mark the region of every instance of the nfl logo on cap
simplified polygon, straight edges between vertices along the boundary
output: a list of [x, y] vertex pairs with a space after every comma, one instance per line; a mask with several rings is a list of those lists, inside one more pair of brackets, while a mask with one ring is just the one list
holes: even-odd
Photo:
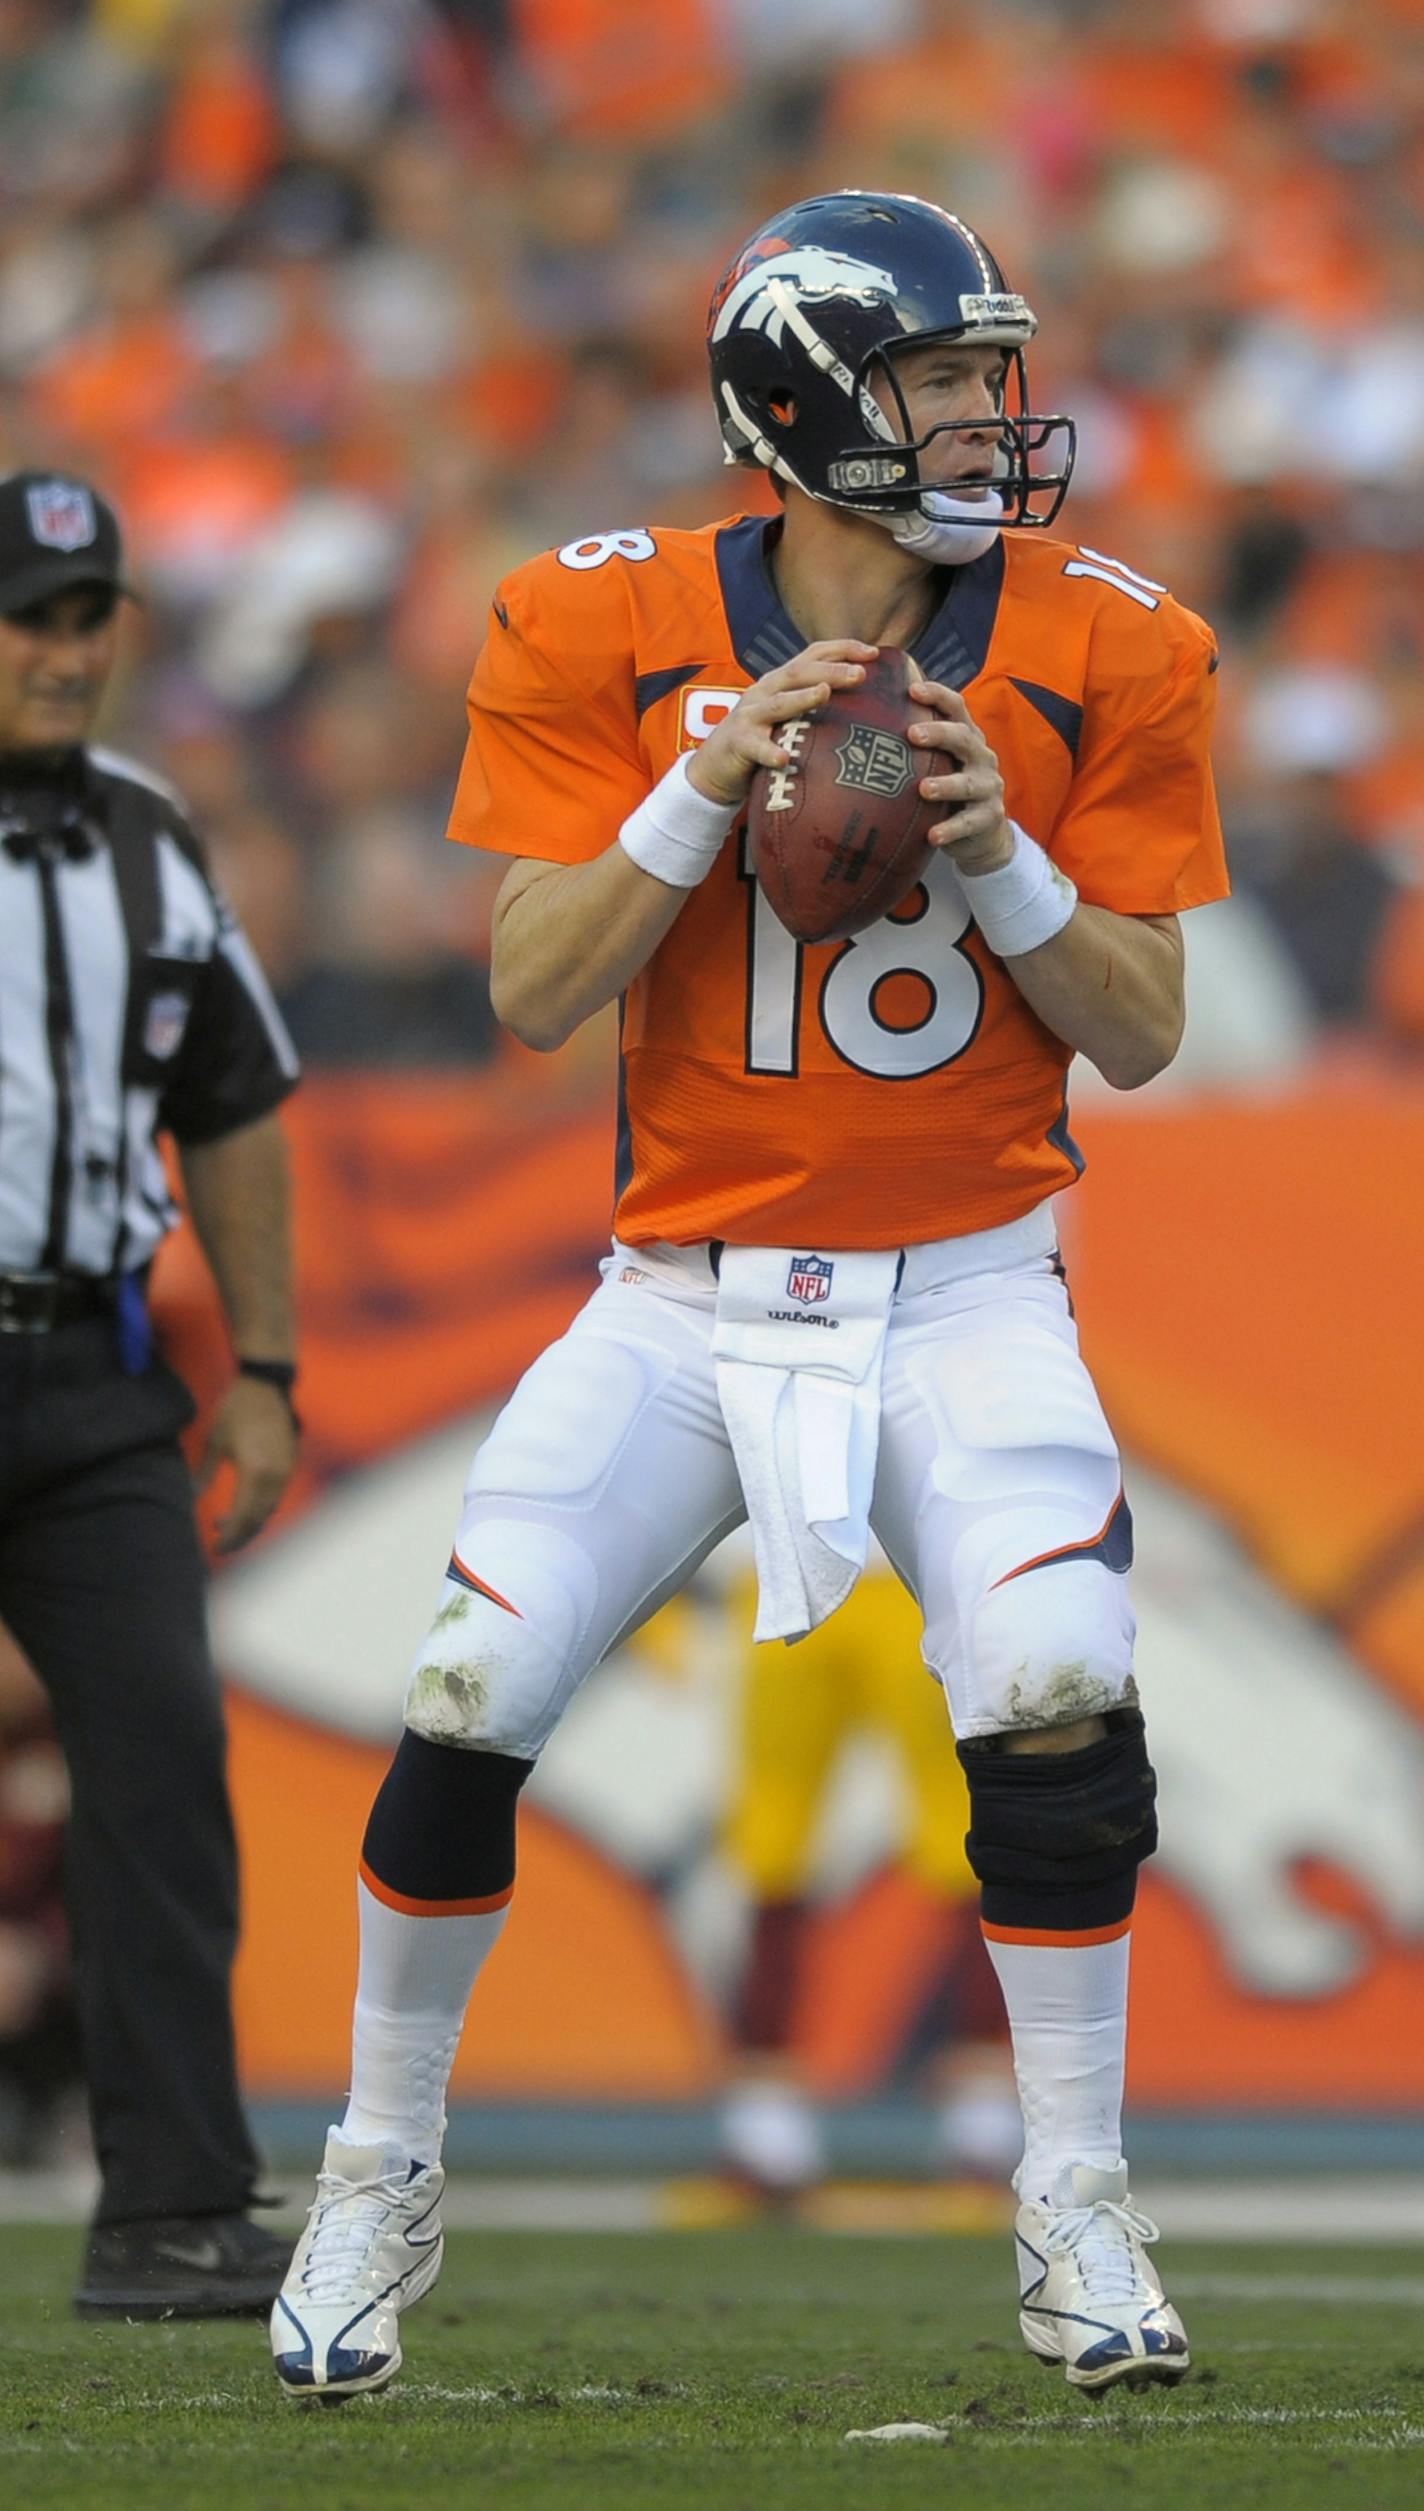
[[820, 1303], [828, 1299], [834, 1267], [832, 1262], [813, 1255], [794, 1257], [789, 1269], [787, 1291], [790, 1298], [806, 1306]]
[[62, 479], [52, 479], [28, 485], [25, 494], [31, 530], [36, 541], [67, 554], [90, 544], [96, 538], [97, 522], [93, 498], [83, 485]]

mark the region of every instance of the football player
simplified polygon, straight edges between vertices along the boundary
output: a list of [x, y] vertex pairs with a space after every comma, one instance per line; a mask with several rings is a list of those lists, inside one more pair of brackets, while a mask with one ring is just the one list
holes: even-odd
[[[294, 2395], [376, 2388], [399, 2367], [398, 2312], [437, 2276], [444, 2091], [470, 1992], [512, 1897], [517, 1795], [576, 1686], [748, 1514], [757, 1549], [760, 1637], [802, 1635], [845, 1597], [874, 1530], [922, 1611], [925, 1661], [944, 1687], [970, 1798], [969, 1856], [1012, 2033], [1026, 2144], [1015, 2176], [1023, 2338], [1081, 2389], [1182, 2377], [1188, 2344], [1146, 2254], [1156, 2232], [1130, 2200], [1121, 2128], [1129, 1933], [1137, 1867], [1155, 1846], [1154, 1783], [1132, 1671], [1131, 1526], [1114, 1440], [1082, 1362], [1057, 1252], [1051, 1198], [1078, 1175], [1065, 1086], [1075, 1052], [1124, 1090], [1147, 1083], [1175, 1054], [1184, 1021], [1180, 913], [1227, 890], [1208, 756], [1216, 651], [1206, 626], [1121, 560], [1049, 535], [1072, 469], [1072, 424], [1032, 411], [1024, 363], [1036, 317], [968, 226], [921, 200], [849, 191], [797, 203], [754, 235], [716, 288], [708, 323], [712, 383], [727, 459], [771, 471], [782, 511], [685, 530], [604, 532], [523, 565], [499, 588], [469, 695], [469, 740], [450, 833], [512, 858], [497, 904], [491, 977], [496, 1011], [525, 1044], [550, 1050], [614, 997], [622, 1003], [618, 1190], [613, 1251], [587, 1308], [525, 1376], [474, 1463], [443, 1594], [408, 1683], [403, 1737], [365, 1833], [352, 2090], [271, 2327], [278, 2374]], [[904, 907], [847, 943], [798, 946], [750, 878], [739, 827], [753, 775], [787, 762], [780, 729], [850, 689], [883, 645], [911, 652], [922, 792], [940, 806], [932, 870]]]
[[[966, 1792], [939, 1694], [919, 1656], [919, 1619], [913, 1600], [886, 1566], [870, 1565], [843, 1606], [792, 1652], [747, 1645], [755, 1618], [754, 1576], [737, 1576], [727, 1603], [740, 1661], [724, 1850], [749, 1903], [746, 1957], [729, 2018], [734, 2067], [721, 2104], [721, 2152], [734, 2189], [774, 2207], [793, 2203], [826, 2175], [827, 2153], [813, 2085], [804, 2076], [797, 2030], [818, 1906], [816, 1873], [827, 1814], [848, 1746], [873, 1736], [893, 1761], [900, 1812], [892, 1863], [899, 1870], [902, 1905], [914, 1912], [914, 1952], [902, 1943], [901, 2031], [914, 2045], [916, 2069], [935, 2106], [933, 2149], [936, 2166], [948, 2179], [1002, 2182], [1016, 2160], [1021, 2141], [1001, 2000], [976, 1921], [978, 1885], [965, 1855]], [[922, 2011], [914, 2017], [906, 1994], [912, 1983]]]

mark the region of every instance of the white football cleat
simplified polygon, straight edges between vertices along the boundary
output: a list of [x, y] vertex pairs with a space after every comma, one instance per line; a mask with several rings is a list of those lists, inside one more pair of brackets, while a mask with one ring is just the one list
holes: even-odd
[[335, 2129], [329, 2133], [314, 2204], [270, 2316], [271, 2343], [278, 2377], [294, 2398], [338, 2397], [383, 2387], [401, 2367], [398, 2313], [433, 2287], [440, 2270], [444, 2243], [438, 2207], [445, 2179], [439, 2165], [417, 2163], [393, 2145], [362, 2147], [345, 2144]]
[[1020, 2328], [1029, 2349], [1045, 2363], [1062, 2362], [1070, 2385], [1096, 2392], [1123, 2381], [1131, 2387], [1180, 2382], [1190, 2365], [1183, 2323], [1167, 2301], [1144, 2248], [1158, 2238], [1157, 2227], [1130, 2205], [1126, 2163], [1109, 2170], [1085, 2165], [1067, 2166], [1053, 2191], [1056, 2203], [1024, 2202], [1017, 2213], [1016, 2236], [1021, 2288]]

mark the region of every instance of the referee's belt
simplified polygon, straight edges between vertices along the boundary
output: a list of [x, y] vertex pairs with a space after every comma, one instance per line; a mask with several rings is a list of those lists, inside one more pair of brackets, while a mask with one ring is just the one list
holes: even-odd
[[114, 1278], [52, 1272], [0, 1273], [0, 1334], [42, 1334], [59, 1326], [113, 1310], [117, 1286]]

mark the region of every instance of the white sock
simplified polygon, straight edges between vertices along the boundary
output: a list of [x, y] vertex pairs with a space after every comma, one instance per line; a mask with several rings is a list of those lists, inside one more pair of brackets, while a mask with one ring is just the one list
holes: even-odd
[[438, 2160], [445, 2126], [445, 2093], [473, 1985], [508, 1916], [508, 1908], [459, 1916], [414, 1916], [392, 1909], [358, 1880], [361, 1949], [353, 2030], [352, 2087], [339, 2133], [344, 2142], [364, 2146], [392, 2143], [422, 2163]]
[[1103, 1943], [1087, 1945], [1033, 1944], [987, 1938], [987, 1947], [1002, 1988], [1012, 2033], [1015, 2068], [1025, 2132], [1025, 2152], [1014, 2182], [1020, 2196], [1033, 2201], [1052, 2197], [1064, 2166], [1079, 2162], [1110, 2170], [1120, 2161], [1130, 1936], [1126, 1933]]

